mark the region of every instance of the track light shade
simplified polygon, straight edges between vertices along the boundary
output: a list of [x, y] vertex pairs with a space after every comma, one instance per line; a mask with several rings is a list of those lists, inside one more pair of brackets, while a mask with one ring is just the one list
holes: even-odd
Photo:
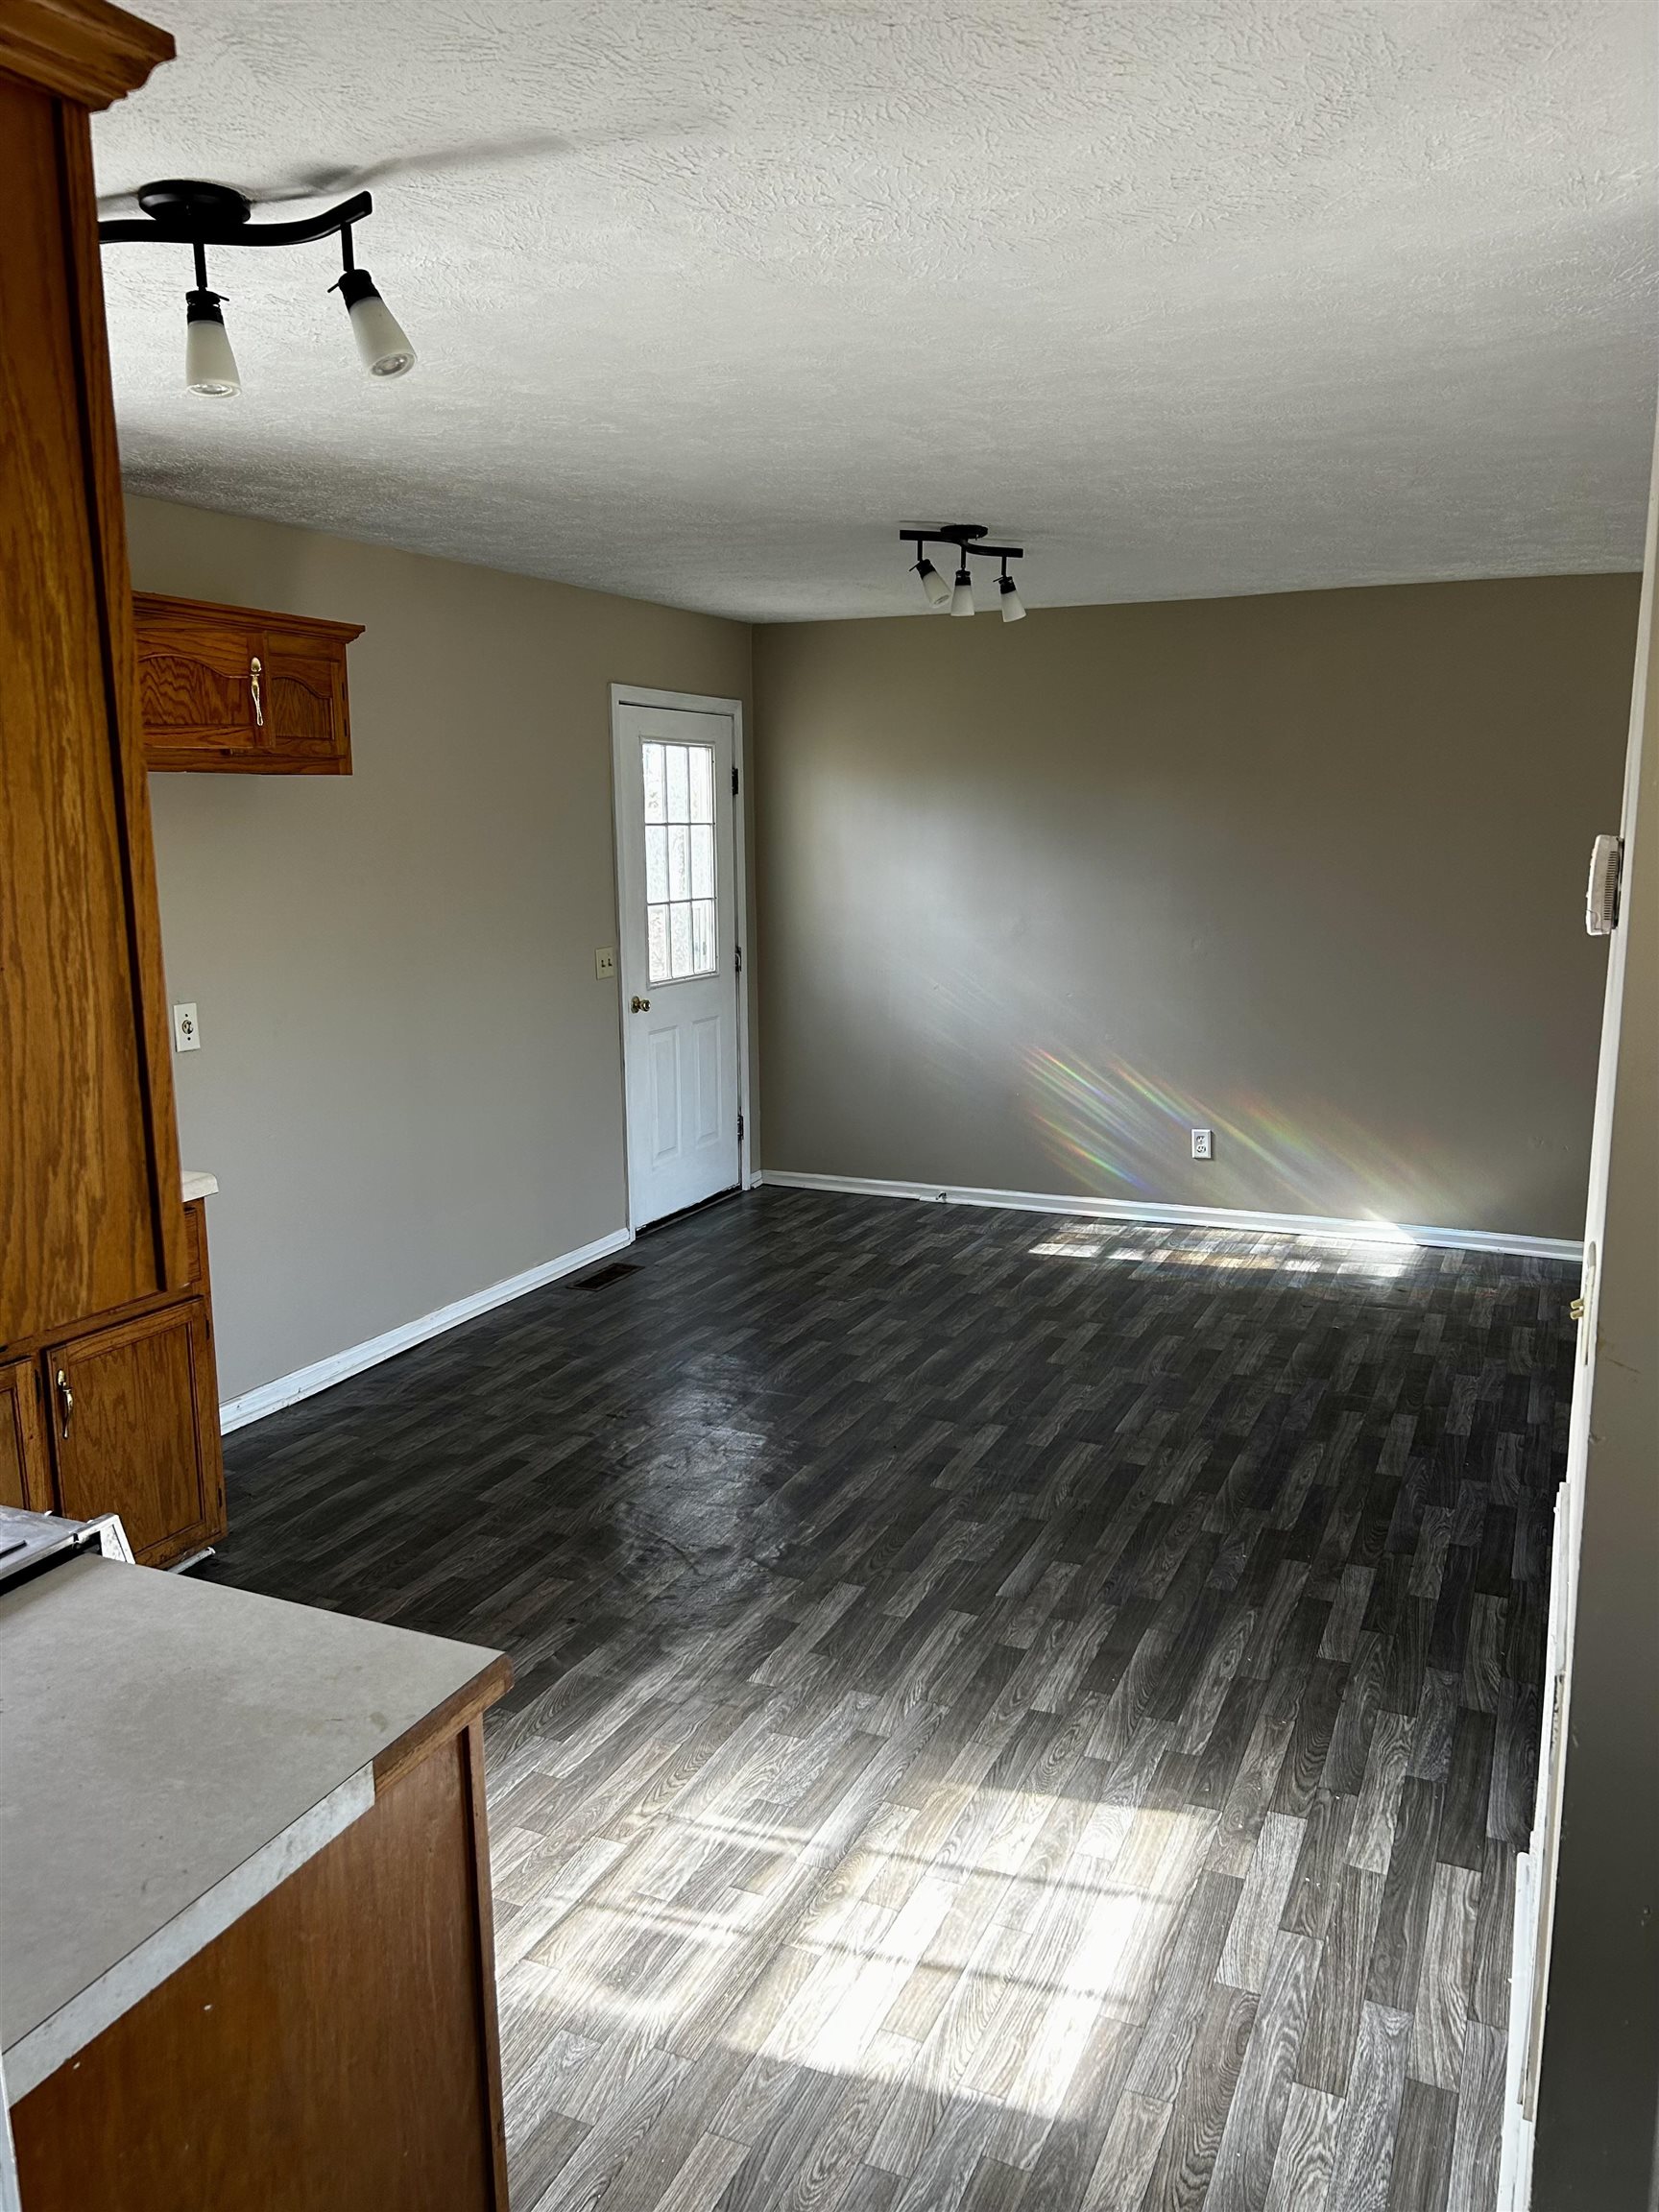
[[347, 271], [336, 286], [347, 305], [359, 354], [365, 367], [375, 378], [391, 378], [403, 375], [414, 366], [417, 356], [408, 337], [385, 304], [368, 271], [354, 268]]
[[945, 605], [950, 597], [950, 588], [930, 561], [924, 556], [916, 564], [916, 570], [927, 599], [936, 608]]
[[975, 610], [970, 573], [965, 562], [956, 572], [950, 601], [950, 612], [952, 616], [974, 616]]
[[238, 396], [242, 388], [236, 361], [222, 319], [219, 295], [200, 287], [187, 292], [187, 325], [185, 379], [188, 389], [204, 397], [228, 397]]
[[1004, 622], [1014, 622], [1024, 618], [1026, 612], [1019, 595], [1014, 580], [1004, 573], [999, 580], [998, 586], [1001, 614]]

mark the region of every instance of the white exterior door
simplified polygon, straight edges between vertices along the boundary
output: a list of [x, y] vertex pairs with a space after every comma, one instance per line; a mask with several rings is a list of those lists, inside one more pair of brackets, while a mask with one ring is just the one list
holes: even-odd
[[739, 975], [733, 797], [734, 732], [731, 712], [618, 702], [614, 710], [620, 954], [631, 1227], [637, 1229], [740, 1185], [741, 1177], [738, 1035]]

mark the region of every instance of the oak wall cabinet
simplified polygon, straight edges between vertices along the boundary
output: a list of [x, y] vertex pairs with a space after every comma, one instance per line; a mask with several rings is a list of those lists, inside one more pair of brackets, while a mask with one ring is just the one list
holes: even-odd
[[362, 627], [141, 592], [133, 600], [145, 763], [151, 770], [336, 775], [351, 772], [346, 651]]

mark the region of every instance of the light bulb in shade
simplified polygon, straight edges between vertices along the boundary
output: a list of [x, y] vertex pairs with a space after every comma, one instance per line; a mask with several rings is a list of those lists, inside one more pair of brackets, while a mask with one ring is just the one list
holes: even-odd
[[228, 397], [239, 395], [242, 388], [236, 361], [222, 319], [219, 295], [200, 287], [187, 292], [187, 327], [185, 379], [188, 389], [204, 397]]
[[969, 569], [965, 563], [956, 572], [950, 601], [950, 612], [952, 616], [973, 616], [975, 611]]
[[363, 364], [375, 378], [393, 378], [408, 373], [418, 357], [407, 336], [385, 304], [368, 271], [360, 269], [347, 270], [337, 286], [348, 308], [356, 344]]
[[930, 561], [923, 556], [914, 565], [927, 599], [933, 607], [941, 607], [950, 598], [950, 588]]
[[1004, 573], [1000, 578], [998, 587], [1001, 613], [1004, 622], [1012, 622], [1023, 619], [1026, 612], [1020, 598], [1014, 580]]

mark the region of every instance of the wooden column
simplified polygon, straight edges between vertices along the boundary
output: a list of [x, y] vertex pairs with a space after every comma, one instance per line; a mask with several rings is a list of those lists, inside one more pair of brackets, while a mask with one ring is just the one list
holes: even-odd
[[152, 846], [138, 712], [131, 600], [96, 232], [88, 114], [139, 85], [174, 51], [168, 36], [98, 0], [0, 0], [0, 1349], [184, 1283], [186, 1262]]

